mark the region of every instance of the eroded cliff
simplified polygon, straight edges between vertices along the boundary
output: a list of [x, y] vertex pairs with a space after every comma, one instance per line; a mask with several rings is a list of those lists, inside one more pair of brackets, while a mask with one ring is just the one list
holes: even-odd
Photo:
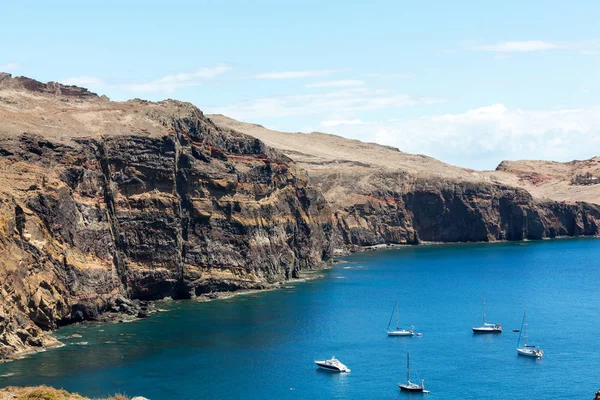
[[187, 298], [216, 291], [259, 288], [297, 276], [302, 269], [322, 267], [331, 257], [332, 219], [327, 203], [290, 159], [249, 136], [217, 127], [192, 105], [171, 100], [155, 103], [138, 100], [116, 103], [82, 89], [1, 74], [0, 79], [0, 347], [0, 356], [5, 358], [33, 347], [56, 344], [45, 332], [72, 321], [97, 318], [100, 313], [117, 307], [127, 299]]
[[577, 194], [568, 202], [533, 196], [529, 191], [518, 185], [506, 184], [503, 178], [512, 183], [506, 176], [496, 172], [470, 170], [449, 165], [427, 156], [404, 153], [394, 148], [321, 133], [302, 134], [272, 131], [261, 126], [236, 121], [221, 115], [211, 115], [211, 119], [219, 126], [240, 131], [260, 139], [269, 145], [282, 151], [308, 172], [312, 183], [321, 190], [333, 209], [336, 223], [336, 248], [390, 244], [417, 243], [421, 241], [452, 242], [539, 239], [561, 236], [596, 235], [600, 234], [600, 198], [594, 197], [596, 203], [577, 201]]

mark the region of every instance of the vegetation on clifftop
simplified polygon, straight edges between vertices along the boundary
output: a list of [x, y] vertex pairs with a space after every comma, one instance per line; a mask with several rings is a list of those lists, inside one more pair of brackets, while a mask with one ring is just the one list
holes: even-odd
[[[0, 400], [91, 400], [88, 398], [75, 393], [70, 393], [64, 390], [45, 386], [39, 386], [37, 387], [8, 387], [0, 390]], [[115, 395], [102, 400], [128, 400], [131, 398], [121, 395]], [[148, 400], [142, 397], [136, 397], [131, 400]]]

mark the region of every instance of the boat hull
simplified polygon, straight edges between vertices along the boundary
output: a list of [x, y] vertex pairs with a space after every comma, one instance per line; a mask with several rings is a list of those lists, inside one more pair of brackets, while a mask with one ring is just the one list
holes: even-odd
[[502, 329], [500, 328], [495, 328], [477, 327], [473, 327], [472, 329], [473, 333], [478, 334], [491, 334], [489, 333], [495, 334], [502, 333]]
[[523, 348], [517, 348], [517, 351], [519, 355], [533, 358], [542, 358], [543, 354], [543, 351], [539, 350], [534, 350]]
[[390, 336], [414, 336], [414, 331], [400, 330], [398, 331], [387, 331], [387, 335]]
[[342, 367], [334, 366], [327, 364], [315, 361], [315, 364], [320, 368], [328, 371], [344, 373], [346, 372], [350, 372], [350, 369], [349, 369], [344, 366]]
[[426, 392], [422, 386], [414, 385], [398, 384], [399, 388], [403, 391], [412, 392]]

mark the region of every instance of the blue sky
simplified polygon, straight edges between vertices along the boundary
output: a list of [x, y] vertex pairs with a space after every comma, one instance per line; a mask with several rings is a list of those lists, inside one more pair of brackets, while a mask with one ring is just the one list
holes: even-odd
[[563, 161], [600, 156], [600, 38], [598, 1], [513, 1], [493, 2], [471, 1], [372, 1], [361, 4], [345, 1], [227, 1], [104, 1], [89, 5], [79, 1], [6, 1], [1, 7], [0, 42], [0, 70], [45, 81], [54, 80], [84, 86], [118, 101], [136, 97], [154, 100], [172, 98], [192, 102], [207, 113], [219, 113], [285, 131], [321, 131], [395, 146], [406, 152], [428, 154], [452, 164], [481, 169], [492, 169], [503, 159], [553, 159]]

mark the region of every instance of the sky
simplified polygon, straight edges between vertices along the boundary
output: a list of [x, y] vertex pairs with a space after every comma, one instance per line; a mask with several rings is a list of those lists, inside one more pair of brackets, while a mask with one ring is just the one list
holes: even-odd
[[347, 0], [315, 1], [106, 1], [98, 2], [5, 0], [0, 9], [0, 71], [38, 79], [82, 86], [118, 101], [134, 98], [157, 100], [172, 98], [193, 103], [206, 113], [217, 113], [277, 130], [296, 132], [318, 131], [393, 146], [405, 152], [425, 154], [455, 165], [477, 169], [493, 169], [504, 159], [543, 159], [565, 161], [600, 156], [600, 1], [449, 1], [445, 0], [352, 2]]

